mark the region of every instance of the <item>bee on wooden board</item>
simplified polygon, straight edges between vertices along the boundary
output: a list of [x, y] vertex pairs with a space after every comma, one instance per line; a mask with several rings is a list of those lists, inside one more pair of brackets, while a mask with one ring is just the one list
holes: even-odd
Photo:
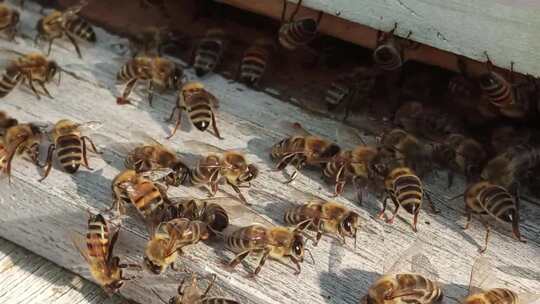
[[42, 134], [42, 130], [36, 124], [28, 123], [23, 124], [17, 124], [8, 128], [3, 137], [3, 142], [4, 146], [7, 150], [7, 154], [5, 157], [5, 167], [4, 171], [9, 179], [11, 176], [11, 167], [13, 159], [15, 155], [23, 155], [26, 159], [35, 164], [38, 165], [39, 150]]
[[438, 276], [436, 271], [427, 257], [420, 252], [423, 246], [416, 241], [410, 248], [406, 249], [392, 266], [388, 269], [384, 270], [384, 274], [373, 283], [368, 289], [367, 294], [361, 298], [360, 303], [365, 304], [410, 303], [427, 304], [438, 303], [442, 301], [444, 295], [439, 283], [437, 282]]
[[[28, 54], [23, 54], [15, 60], [11, 61], [3, 72], [0, 82], [0, 99], [6, 96], [20, 83], [27, 83], [37, 98], [37, 99], [41, 99], [41, 94], [46, 94], [48, 97], [53, 98], [45, 86], [45, 84], [53, 80], [56, 75], [60, 77], [60, 73], [62, 70], [56, 62], [48, 59], [40, 53], [30, 53]], [[37, 92], [36, 83], [40, 86], [43, 92]]]
[[373, 58], [375, 65], [384, 71], [394, 71], [402, 67], [406, 60], [405, 53], [406, 49], [414, 49], [419, 47], [419, 44], [408, 40], [412, 34], [411, 30], [406, 38], [400, 38], [394, 35], [397, 28], [398, 23], [395, 23], [393, 28], [390, 32], [386, 33], [379, 31], [377, 35], [376, 46], [373, 52]]
[[465, 209], [467, 216], [467, 223], [464, 229], [468, 229], [474, 213], [478, 215], [480, 220], [486, 229], [485, 243], [484, 247], [479, 250], [482, 253], [487, 250], [490, 232], [490, 226], [488, 220], [482, 216], [486, 216], [485, 215], [502, 223], [511, 224], [514, 237], [521, 242], [527, 242], [521, 236], [519, 228], [519, 205], [512, 195], [503, 187], [493, 184], [488, 181], [481, 181], [468, 186], [464, 193]]
[[357, 67], [351, 72], [341, 76], [336, 80], [332, 82], [330, 86], [325, 92], [325, 101], [329, 111], [332, 111], [343, 104], [345, 109], [345, 113], [343, 121], [346, 121], [350, 114], [351, 108], [355, 102], [366, 102], [370, 97], [374, 89], [378, 72], [372, 68], [362, 67]]
[[507, 288], [497, 287], [498, 283], [496, 279], [497, 275], [493, 272], [493, 267], [487, 258], [480, 256], [474, 262], [471, 272], [467, 297], [459, 302], [466, 304], [530, 304], [540, 299], [540, 294], [536, 291], [536, 293], [519, 293]]
[[295, 168], [290, 177], [285, 183], [290, 183], [295, 179], [299, 171], [306, 165], [312, 166], [317, 165], [323, 166], [342, 150], [338, 145], [320, 137], [312, 135], [304, 129], [298, 122], [291, 125], [288, 123], [281, 123], [283, 127], [294, 129], [293, 133], [299, 134], [290, 136], [280, 141], [272, 146], [270, 154], [273, 161], [277, 162], [276, 170], [280, 171], [285, 169], [287, 165], [291, 164]]
[[85, 167], [89, 170], [94, 170], [88, 165], [87, 152], [87, 142], [89, 143], [92, 150], [95, 154], [100, 154], [92, 140], [88, 136], [83, 135], [84, 129], [94, 129], [103, 125], [99, 122], [76, 123], [68, 119], [62, 119], [55, 124], [50, 134], [52, 142], [48, 149], [46, 161], [44, 165], [46, 168], [44, 175], [40, 180], [41, 182], [48, 177], [53, 163], [53, 156], [55, 156], [66, 173], [73, 174], [77, 172], [81, 165]]
[[[427, 148], [418, 138], [402, 129], [391, 129], [383, 134], [380, 141], [380, 149], [378, 154], [381, 156], [385, 154], [393, 159], [396, 166], [405, 166], [409, 167], [420, 174], [422, 176], [430, 171], [431, 167], [429, 152], [426, 148]], [[388, 170], [394, 169], [391, 166]]]
[[174, 197], [169, 199], [169, 204], [163, 212], [163, 219], [168, 220], [176, 218], [185, 218], [194, 221], [200, 221], [207, 224], [210, 235], [212, 236], [223, 231], [229, 224], [229, 216], [225, 209], [218, 204], [211, 202], [217, 198], [204, 199], [188, 198]]
[[233, 269], [249, 255], [254, 254], [258, 254], [262, 255], [257, 267], [251, 276], [255, 276], [259, 273], [267, 258], [278, 260], [286, 264], [289, 260], [294, 263], [297, 269], [294, 275], [298, 275], [301, 271], [300, 263], [303, 263], [305, 247], [302, 232], [311, 224], [311, 219], [300, 223], [295, 228], [280, 227], [282, 226], [267, 227], [261, 224], [256, 224], [240, 228], [225, 236], [225, 241], [228, 248], [237, 254], [233, 260], [228, 263], [228, 268]]
[[308, 228], [316, 231], [315, 247], [317, 245], [323, 234], [327, 234], [340, 237], [344, 245], [346, 242], [346, 237], [351, 237], [355, 239], [355, 248], [356, 242], [357, 231], [360, 225], [360, 218], [358, 214], [341, 204], [336, 202], [330, 201], [313, 200], [299, 206], [293, 207], [285, 211], [284, 218], [284, 222], [290, 225], [297, 225], [307, 220], [310, 221]]
[[77, 38], [92, 43], [96, 43], [96, 35], [92, 27], [88, 22], [77, 15], [88, 3], [87, 1], [83, 0], [79, 4], [69, 7], [63, 12], [55, 10], [38, 20], [36, 27], [37, 33], [35, 40], [36, 44], [41, 39], [46, 39], [49, 43], [47, 55], [49, 55], [52, 48], [52, 44], [55, 39], [63, 38], [64, 34], [74, 46], [79, 58], [83, 58], [79, 47], [77, 43]]
[[213, 72], [223, 59], [223, 55], [227, 46], [227, 36], [223, 30], [219, 28], [214, 28], [206, 31], [205, 35], [197, 44], [193, 54], [193, 66], [198, 77], [202, 77], [209, 73]]
[[215, 195], [219, 187], [219, 184], [224, 180], [237, 194], [242, 203], [249, 204], [239, 188], [247, 188], [251, 187], [251, 181], [258, 177], [259, 169], [255, 164], [248, 162], [243, 152], [231, 150], [224, 150], [217, 147], [196, 141], [188, 141], [184, 143], [186, 146], [201, 147], [207, 154], [199, 159], [196, 166], [191, 171], [191, 181], [194, 186], [207, 186], [211, 196]]
[[91, 274], [95, 281], [110, 295], [118, 292], [125, 282], [134, 278], [127, 278], [123, 276], [123, 268], [138, 266], [121, 263], [119, 257], [113, 254], [114, 247], [119, 235], [119, 229], [111, 233], [108, 223], [101, 214], [91, 215], [88, 221], [88, 231], [86, 234], [86, 249], [82, 248], [79, 241], [73, 237], [72, 241], [75, 247], [80, 253], [87, 263]]
[[14, 118], [9, 116], [6, 112], [2, 111], [0, 111], [0, 137], [3, 137], [8, 128], [12, 127], [18, 124], [18, 123], [17, 119]]
[[161, 216], [167, 201], [167, 191], [166, 186], [162, 184], [163, 179], [170, 175], [172, 170], [168, 169], [156, 169], [149, 171], [138, 173], [135, 170], [127, 169], [121, 172], [114, 178], [112, 182], [113, 204], [111, 208], [121, 215], [126, 214], [125, 206], [126, 204], [134, 206], [143, 219], [150, 223], [155, 219]]
[[6, 146], [2, 143], [0, 143], [0, 174], [2, 174], [6, 172], [7, 164], [7, 160], [9, 153], [9, 152]]
[[213, 130], [213, 135], [220, 139], [223, 139], [219, 132], [216, 121], [216, 111], [219, 106], [219, 100], [214, 95], [207, 91], [203, 84], [199, 82], [189, 82], [184, 85], [178, 94], [176, 105], [173, 109], [169, 119], [171, 122], [176, 113], [176, 123], [174, 129], [168, 139], [172, 138], [174, 136], [181, 124], [182, 111], [185, 111], [188, 115], [189, 119], [193, 126], [202, 132], [207, 131], [209, 126], [212, 126]]
[[378, 216], [381, 218], [384, 216], [388, 199], [389, 199], [395, 204], [395, 209], [393, 212], [392, 217], [386, 220], [387, 223], [392, 223], [400, 207], [403, 207], [406, 211], [414, 216], [412, 226], [413, 231], [417, 233], [417, 226], [418, 216], [425, 196], [426, 197], [434, 213], [438, 213], [424, 188], [421, 180], [409, 167], [399, 167], [392, 170], [386, 177], [384, 181], [385, 192], [386, 196], [382, 199], [383, 207]]
[[198, 280], [196, 274], [192, 273], [190, 278], [190, 282], [187, 286], [184, 278], [178, 287], [178, 296], [171, 297], [168, 302], [161, 298], [162, 297], [153, 290], [155, 294], [159, 297], [162, 302], [166, 304], [199, 304], [197, 303], [206, 304], [239, 304], [239, 302], [230, 299], [215, 297], [208, 297], [207, 295], [214, 285], [216, 279], [216, 275], [212, 273], [209, 285], [202, 294], [198, 286]]
[[208, 227], [204, 222], [198, 221], [194, 221], [184, 218], [177, 218], [164, 222], [154, 223], [155, 227], [151, 233], [151, 237], [146, 246], [145, 251], [144, 263], [149, 271], [155, 274], [161, 274], [169, 267], [176, 270], [175, 262], [179, 255], [183, 255], [183, 247], [196, 244], [202, 240], [206, 240], [210, 237], [210, 233]]
[[130, 102], [128, 98], [138, 81], [143, 81], [147, 83], [148, 95], [148, 100], [151, 107], [155, 91], [162, 92], [169, 90], [176, 90], [181, 87], [184, 77], [183, 71], [180, 67], [170, 60], [159, 56], [138, 56], [130, 60], [122, 66], [116, 77], [118, 83], [125, 83], [125, 87], [121, 97], [118, 97], [117, 104], [125, 104]]
[[271, 57], [273, 52], [275, 52], [275, 42], [267, 38], [259, 38], [253, 42], [253, 43], [244, 53], [240, 63], [237, 78], [242, 82], [252, 87], [257, 86], [265, 74]]
[[341, 152], [335, 156], [327, 163], [322, 172], [325, 179], [335, 183], [334, 192], [334, 196], [341, 195], [347, 182], [351, 180], [357, 192], [360, 203], [362, 202], [368, 185], [373, 174], [371, 171], [371, 161], [376, 157], [379, 152], [379, 149], [375, 147], [363, 145], [359, 145], [351, 150], [346, 150]]
[[474, 139], [460, 134], [450, 134], [442, 144], [436, 144], [433, 149], [432, 153], [434, 161], [449, 169], [448, 172], [448, 188], [450, 188], [453, 183], [454, 171], [464, 174], [469, 181], [470, 181], [480, 176], [483, 166], [487, 159], [487, 152], [481, 143]]
[[305, 46], [315, 39], [318, 33], [318, 29], [324, 12], [319, 12], [317, 19], [309, 18], [310, 17], [294, 20], [302, 4], [302, 0], [299, 0], [295, 8], [291, 14], [288, 21], [286, 20], [287, 4], [287, 0], [283, 0], [283, 6], [281, 18], [281, 24], [278, 35], [279, 44], [284, 48], [288, 50], [294, 50]]
[[17, 27], [19, 23], [20, 19], [20, 13], [16, 10], [0, 2], [0, 31], [6, 34], [8, 40], [13, 41], [17, 32]]
[[168, 168], [174, 171], [163, 180], [167, 185], [178, 186], [184, 183], [190, 176], [190, 171], [188, 167], [174, 151], [160, 143], [156, 140], [143, 133], [139, 135], [135, 133], [134, 137], [144, 138], [144, 144], [138, 145], [128, 153], [125, 159], [124, 164], [127, 169], [132, 169], [139, 173], [150, 171], [155, 169]]

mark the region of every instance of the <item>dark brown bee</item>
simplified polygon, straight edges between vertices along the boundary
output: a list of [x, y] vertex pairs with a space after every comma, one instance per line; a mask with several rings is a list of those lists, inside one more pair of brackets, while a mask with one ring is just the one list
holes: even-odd
[[164, 212], [163, 219], [166, 220], [177, 218], [186, 218], [192, 221], [200, 221], [205, 223], [208, 225], [211, 235], [221, 232], [229, 226], [229, 217], [225, 209], [219, 205], [211, 202], [212, 199], [179, 198], [178, 198], [170, 198], [169, 201], [170, 202]]
[[[519, 209], [515, 199], [505, 188], [494, 184], [488, 181], [482, 181], [471, 185], [467, 188], [464, 195], [465, 205], [465, 209], [467, 216], [467, 223], [464, 229], [468, 228], [471, 222], [473, 213], [482, 216], [487, 215], [501, 222], [511, 224], [514, 237], [521, 242], [527, 242], [521, 236], [519, 228]], [[490, 231], [490, 227], [488, 221], [480, 218], [486, 229], [485, 246], [480, 250], [483, 254], [487, 249]]]
[[145, 144], [138, 146], [128, 153], [124, 163], [126, 168], [135, 170], [138, 173], [155, 170], [153, 169], [168, 168], [174, 171], [169, 175], [164, 180], [167, 185], [178, 186], [184, 183], [190, 177], [190, 171], [187, 165], [178, 157], [176, 153], [167, 147], [150, 137], [145, 136], [147, 139]]
[[355, 212], [351, 210], [339, 203], [331, 201], [324, 201], [314, 200], [306, 203], [300, 206], [293, 207], [285, 211], [284, 222], [290, 225], [297, 225], [307, 220], [311, 221], [308, 228], [317, 231], [315, 246], [317, 245], [323, 234], [330, 234], [338, 236], [342, 238], [343, 245], [346, 241], [345, 237], [351, 237], [355, 239], [355, 247], [356, 245], [356, 237], [359, 226], [359, 215]]
[[49, 55], [51, 51], [53, 40], [61, 38], [65, 35], [74, 46], [79, 57], [82, 58], [82, 55], [78, 45], [76, 39], [80, 39], [92, 43], [96, 42], [96, 35], [93, 29], [89, 23], [77, 15], [88, 3], [87, 1], [83, 0], [78, 4], [69, 8], [62, 12], [56, 10], [38, 20], [36, 27], [38, 33], [35, 39], [36, 43], [40, 39], [46, 39], [49, 43], [47, 55]]
[[488, 60], [487, 61], [487, 72], [480, 75], [479, 82], [480, 87], [491, 103], [492, 104], [499, 108], [503, 108], [510, 105], [514, 102], [514, 98], [513, 94], [512, 85], [504, 76], [493, 70], [493, 65], [486, 52], [485, 54]]
[[9, 178], [11, 175], [11, 164], [15, 155], [25, 155], [33, 163], [37, 165], [38, 164], [39, 148], [41, 140], [42, 132], [39, 127], [33, 124], [17, 124], [7, 129], [3, 137], [3, 143], [8, 152], [5, 161], [5, 172]]
[[181, 87], [182, 82], [184, 78], [183, 70], [170, 60], [162, 57], [156, 57], [140, 56], [130, 60], [122, 66], [117, 75], [117, 81], [120, 83], [125, 83], [125, 88], [122, 97], [118, 98], [124, 103], [129, 102], [128, 97], [139, 80], [147, 83], [148, 91], [148, 101], [152, 106], [153, 94], [156, 88], [160, 93], [169, 90], [175, 90]]
[[[419, 212], [423, 202], [424, 198], [428, 194], [424, 191], [422, 183], [419, 177], [415, 175], [411, 169], [406, 167], [400, 167], [392, 170], [387, 176], [384, 182], [386, 195], [383, 199], [383, 208], [379, 214], [379, 218], [382, 218], [386, 209], [387, 200], [390, 199], [396, 206], [391, 218], [387, 219], [387, 223], [392, 223], [400, 207], [403, 207], [406, 211], [414, 216], [412, 227], [414, 232], [417, 232], [417, 224]], [[428, 201], [432, 204], [432, 203], [428, 196]]]
[[344, 103], [345, 111], [345, 115], [343, 119], [345, 121], [349, 116], [351, 108], [355, 102], [364, 102], [369, 99], [374, 89], [377, 75], [376, 71], [370, 68], [358, 67], [353, 70], [352, 72], [345, 75], [341, 75], [336, 81], [332, 82], [330, 86], [325, 93], [325, 101], [330, 112]]
[[298, 224], [294, 229], [277, 226], [269, 228], [259, 224], [257, 224], [241, 228], [225, 236], [225, 241], [229, 249], [239, 254], [227, 265], [232, 269], [246, 258], [249, 254], [263, 254], [256, 269], [251, 275], [255, 276], [259, 273], [267, 258], [269, 258], [282, 261], [288, 259], [296, 265], [297, 270], [294, 274], [298, 275], [301, 271], [300, 263], [302, 263], [304, 258], [304, 241], [302, 235], [302, 231], [311, 223], [311, 219]]
[[39, 180], [42, 181], [48, 176], [52, 167], [53, 159], [53, 155], [55, 155], [62, 167], [67, 173], [72, 174], [78, 171], [79, 167], [82, 165], [88, 169], [92, 170], [89, 166], [87, 156], [87, 142], [89, 143], [94, 153], [100, 154], [91, 139], [87, 136], [82, 134], [82, 127], [89, 124], [78, 124], [68, 119], [64, 119], [59, 121], [55, 124], [51, 134], [53, 143], [49, 146], [46, 163], [45, 162], [46, 170], [44, 176]]
[[219, 102], [217, 98], [205, 89], [204, 85], [199, 82], [191, 82], [184, 85], [178, 94], [176, 105], [169, 118], [171, 122], [175, 114], [177, 114], [175, 127], [168, 139], [170, 139], [176, 132], [180, 126], [182, 113], [184, 111], [187, 113], [191, 122], [199, 131], [204, 132], [208, 129], [209, 126], [212, 126], [215, 136], [220, 139], [223, 139], [220, 134], [216, 124], [215, 111], [219, 106]]
[[193, 66], [198, 77], [201, 77], [209, 73], [214, 71], [221, 61], [226, 48], [226, 37], [225, 32], [221, 29], [211, 29], [206, 32], [205, 36], [198, 43], [194, 53], [193, 62]]
[[51, 98], [53, 98], [45, 86], [45, 84], [51, 81], [61, 70], [61, 69], [55, 61], [46, 59], [46, 57], [39, 53], [30, 53], [21, 56], [9, 64], [4, 72], [0, 81], [0, 98], [4, 97], [10, 93], [19, 83], [23, 82], [28, 84], [37, 98], [40, 99], [40, 92], [38, 92], [35, 86], [36, 83], [42, 88], [43, 92]]
[[[423, 175], [429, 171], [431, 167], [430, 156], [424, 144], [417, 138], [413, 135], [401, 129], [393, 129], [384, 133], [380, 141], [381, 148], [378, 155], [383, 157], [388, 156], [393, 159], [392, 163], [396, 166], [407, 166]], [[389, 168], [390, 170], [394, 168]]]
[[373, 59], [376, 65], [381, 69], [385, 71], [393, 71], [401, 68], [405, 61], [405, 50], [409, 48], [414, 48], [419, 45], [406, 40], [412, 35], [411, 31], [404, 39], [397, 37], [394, 33], [397, 28], [397, 23], [395, 23], [394, 27], [390, 32], [386, 33], [378, 31], [376, 47], [373, 52]]
[[469, 75], [467, 67], [465, 62], [462, 57], [457, 57], [457, 65], [460, 73], [454, 76], [449, 80], [448, 87], [448, 91], [453, 100], [460, 104], [460, 105], [465, 106], [469, 103], [473, 103], [472, 98], [479, 95], [479, 89], [478, 85], [474, 79]]
[[17, 10], [13, 9], [8, 6], [4, 4], [0, 4], [0, 31], [4, 32], [9, 40], [14, 40], [15, 36], [17, 32], [17, 26], [19, 22], [20, 18], [20, 14]]
[[318, 29], [324, 12], [319, 12], [317, 19], [309, 18], [302, 18], [294, 21], [294, 19], [299, 10], [303, 0], [298, 0], [298, 2], [288, 21], [286, 20], [287, 0], [283, 0], [283, 8], [281, 18], [281, 24], [278, 35], [278, 41], [282, 47], [288, 50], [294, 50], [300, 47], [304, 47], [314, 39], [315, 39], [318, 33]]
[[123, 277], [122, 268], [128, 267], [128, 265], [120, 263], [120, 258], [113, 254], [114, 247], [118, 237], [119, 229], [111, 235], [108, 224], [100, 213], [95, 215], [91, 215], [88, 221], [88, 231], [86, 235], [86, 249], [81, 248], [77, 240], [72, 239], [74, 245], [88, 264], [92, 276], [95, 280], [108, 294], [117, 293], [126, 281], [132, 279]]
[[271, 56], [275, 49], [275, 45], [273, 41], [267, 38], [259, 38], [246, 50], [241, 61], [239, 69], [239, 80], [249, 86], [257, 86], [265, 73]]
[[6, 112], [2, 111], [0, 111], [0, 137], [3, 137], [6, 132], [8, 128], [12, 127], [18, 124], [18, 123], [17, 119], [10, 117]]

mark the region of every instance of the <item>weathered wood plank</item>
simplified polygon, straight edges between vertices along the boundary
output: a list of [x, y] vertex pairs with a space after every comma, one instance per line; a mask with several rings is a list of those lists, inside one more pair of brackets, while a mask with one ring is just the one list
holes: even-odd
[[118, 304], [127, 302], [118, 296], [109, 298], [100, 287], [54, 264], [49, 261], [30, 252], [4, 239], [0, 239], [0, 302], [5, 303], [23, 303], [32, 304], [49, 303], [90, 304]]
[[[55, 169], [44, 183], [37, 183], [39, 171], [27, 162], [15, 160], [12, 184], [0, 183], [0, 206], [4, 212], [0, 220], [0, 235], [66, 268], [88, 277], [83, 261], [68, 239], [69, 233], [83, 233], [86, 225], [86, 209], [95, 211], [109, 207], [111, 202], [110, 182], [122, 167], [121, 144], [137, 140], [131, 138], [131, 130], [142, 130], [162, 141], [172, 126], [164, 121], [173, 106], [172, 95], [156, 99], [151, 109], [144, 99], [132, 106], [117, 106], [114, 99], [122, 88], [114, 85], [115, 74], [125, 59], [111, 51], [111, 45], [123, 40], [98, 30], [98, 45], [82, 48], [84, 60], [79, 60], [68, 43], [54, 44], [52, 56], [65, 68], [75, 72], [87, 81], [80, 81], [64, 75], [60, 87], [50, 86], [54, 99], [44, 98], [40, 101], [23, 89], [17, 89], [2, 101], [0, 108], [22, 121], [53, 121], [68, 117], [78, 121], [101, 120], [105, 126], [92, 136], [105, 154], [101, 157], [91, 157], [90, 162], [95, 171], [83, 170], [72, 176]], [[190, 247], [178, 264], [196, 272], [217, 274], [219, 287], [223, 293], [247, 303], [355, 303], [373, 280], [382, 272], [382, 265], [391, 262], [399, 250], [413, 241], [414, 236], [408, 224], [409, 217], [390, 226], [372, 218], [380, 204], [371, 196], [361, 209], [353, 204], [354, 193], [348, 193], [338, 200], [357, 210], [365, 222], [365, 232], [359, 236], [358, 248], [344, 247], [326, 237], [313, 252], [316, 264], [304, 263], [302, 272], [297, 278], [288, 267], [269, 260], [256, 281], [245, 279], [246, 270], [240, 265], [235, 273], [228, 273], [221, 265], [221, 261], [233, 257], [217, 241]], [[219, 141], [210, 135], [184, 129], [168, 144], [182, 152], [191, 153], [182, 145], [185, 140], [199, 140], [224, 148], [246, 148], [249, 158], [260, 166], [262, 174], [246, 195], [253, 205], [247, 208], [232, 200], [226, 203], [234, 225], [246, 225], [256, 217], [281, 225], [284, 209], [313, 196], [328, 198], [329, 190], [321, 181], [317, 172], [304, 172], [292, 185], [283, 185], [283, 175], [273, 171], [268, 156], [269, 146], [286, 135], [274, 125], [277, 120], [298, 121], [313, 132], [336, 140], [336, 129], [347, 128], [341, 123], [305, 112], [294, 106], [228, 81], [213, 74], [202, 81], [221, 101], [218, 123], [225, 140]], [[485, 233], [477, 223], [469, 231], [463, 232], [462, 202], [446, 200], [464, 188], [459, 182], [451, 192], [444, 189], [446, 180], [428, 181], [428, 188], [442, 210], [440, 216], [422, 212], [418, 238], [429, 245], [428, 255], [438, 271], [450, 304], [465, 296], [470, 267]], [[540, 227], [537, 221], [540, 211], [536, 205], [523, 204], [522, 233], [530, 241], [525, 245], [507, 238], [508, 231], [501, 229], [504, 234], [493, 233], [488, 255], [499, 269], [501, 283], [516, 289], [534, 291], [540, 288], [538, 277], [540, 270], [539, 255]], [[127, 297], [143, 303], [160, 303], [149, 289], [153, 288], [168, 296], [174, 294], [181, 275], [171, 271], [161, 277], [144, 274], [144, 278], [127, 284], [122, 292]], [[147, 234], [139, 218], [131, 217], [124, 222], [116, 252], [130, 262], [141, 262]], [[30, 33], [36, 21], [38, 8], [31, 4], [22, 16], [24, 32]], [[22, 52], [33, 50], [32, 42], [19, 39], [18, 44], [0, 42], [0, 48], [13, 48]], [[181, 187], [170, 191], [171, 196], [193, 195], [201, 197], [206, 194], [196, 189]], [[251, 270], [256, 260], [249, 260]], [[188, 71], [189, 79], [196, 77]]]
[[[540, 5], [534, 1], [496, 1], [486, 0], [478, 1], [456, 0], [443, 2], [414, 0], [403, 1], [335, 0], [306, 0], [301, 3], [305, 7], [298, 12], [298, 17], [309, 16], [316, 16], [318, 10], [325, 12], [320, 28], [321, 32], [370, 48], [375, 48], [376, 30], [389, 31], [398, 22], [397, 36], [405, 37], [412, 30], [410, 39], [426, 45], [418, 49], [407, 51], [407, 58], [453, 70], [457, 70], [454, 54], [459, 54], [471, 59], [482, 62], [487, 61], [484, 54], [486, 50], [496, 66], [509, 69], [511, 62], [515, 62], [515, 70], [522, 73], [540, 76], [540, 55], [536, 51], [540, 46], [540, 42], [537, 38], [540, 30]], [[249, 11], [279, 19], [281, 15], [282, 0], [264, 1], [218, 0]], [[474, 72], [486, 69], [481, 64], [472, 61], [468, 63]], [[289, 11], [293, 10], [296, 1], [289, 1]]]

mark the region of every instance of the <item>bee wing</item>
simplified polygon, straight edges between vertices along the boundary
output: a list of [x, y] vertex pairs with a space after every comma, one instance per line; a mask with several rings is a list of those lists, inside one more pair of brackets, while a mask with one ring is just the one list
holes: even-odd
[[188, 140], [183, 142], [183, 145], [191, 151], [192, 151], [198, 154], [221, 154], [225, 152], [226, 152], [226, 150], [216, 146], [201, 141], [195, 140]]
[[384, 274], [393, 274], [405, 272], [409, 273], [413, 272], [412, 261], [414, 256], [418, 255], [423, 249], [424, 245], [417, 239], [410, 247], [401, 253], [394, 263], [387, 268], [383, 269]]
[[141, 176], [150, 180], [154, 182], [156, 181], [160, 181], [161, 180], [170, 174], [174, 172], [172, 169], [168, 168], [157, 168], [155, 169], [150, 171], [144, 172], [141, 173]]
[[70, 233], [70, 238], [74, 246], [77, 250], [89, 265], [90, 263], [90, 259], [88, 255], [86, 250], [81, 247], [81, 245], [84, 241], [82, 236], [78, 234], [74, 233]]
[[84, 134], [85, 133], [91, 133], [95, 132], [103, 127], [104, 125], [102, 122], [98, 121], [89, 121], [85, 122], [78, 124], [78, 126]]
[[314, 134], [312, 134], [303, 127], [300, 123], [296, 122], [292, 122], [284, 120], [282, 120], [277, 122], [274, 126], [274, 129], [284, 133], [289, 136], [311, 136]]
[[367, 145], [360, 133], [356, 128], [347, 127], [343, 126], [345, 127], [336, 128], [336, 137], [339, 145], [343, 147], [347, 147], [348, 146], [352, 148], [353, 147], [359, 145]]
[[493, 270], [492, 266], [488, 259], [484, 257], [480, 256], [475, 261], [472, 267], [469, 284], [469, 295], [478, 293], [482, 291], [490, 288], [495, 286]]
[[209, 92], [206, 92], [207, 95], [210, 102], [215, 109], [218, 109], [219, 107], [219, 99], [214, 95]]
[[130, 132], [131, 138], [135, 139], [135, 140], [147, 145], [158, 145], [162, 146], [162, 143], [145, 132], [143, 131], [138, 130], [134, 130]]

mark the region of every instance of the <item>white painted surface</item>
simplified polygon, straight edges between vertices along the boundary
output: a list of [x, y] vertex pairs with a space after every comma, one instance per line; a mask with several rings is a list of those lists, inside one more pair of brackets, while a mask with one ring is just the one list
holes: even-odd
[[[64, 74], [61, 86], [49, 85], [53, 99], [43, 98], [40, 102], [25, 89], [17, 89], [0, 103], [0, 108], [22, 121], [41, 121], [52, 122], [68, 117], [77, 121], [103, 120], [105, 126], [92, 136], [104, 154], [101, 158], [91, 154], [90, 163], [94, 171], [82, 169], [72, 176], [55, 169], [43, 183], [37, 183], [40, 172], [32, 165], [21, 160], [15, 160], [12, 184], [0, 183], [1, 200], [0, 235], [66, 268], [88, 277], [84, 262], [69, 240], [69, 233], [83, 233], [86, 228], [86, 211], [109, 208], [111, 201], [110, 182], [122, 167], [121, 144], [131, 141], [131, 130], [143, 130], [163, 142], [172, 126], [164, 121], [173, 106], [173, 96], [155, 99], [153, 109], [143, 100], [132, 106], [116, 106], [115, 98], [123, 87], [114, 86], [115, 74], [126, 59], [112, 52], [111, 45], [121, 40], [98, 30], [98, 45], [82, 48], [84, 60], [79, 60], [68, 43], [55, 44], [52, 55], [64, 68], [74, 71], [87, 81], [78, 81]], [[463, 232], [462, 201], [449, 202], [448, 198], [463, 190], [463, 184], [459, 182], [451, 192], [444, 189], [447, 180], [428, 181], [428, 189], [443, 213], [436, 215], [421, 211], [418, 236], [413, 234], [408, 224], [410, 217], [402, 213], [405, 221], [398, 219], [394, 225], [387, 225], [372, 218], [381, 205], [371, 196], [361, 209], [353, 204], [354, 194], [350, 192], [338, 200], [359, 212], [365, 223], [357, 248], [343, 247], [329, 238], [324, 238], [317, 248], [312, 248], [316, 264], [304, 263], [300, 276], [294, 276], [290, 268], [268, 260], [256, 282], [245, 278], [246, 270], [240, 265], [235, 273], [229, 273], [219, 264], [223, 259], [228, 260], [233, 257], [216, 242], [198, 245], [188, 249], [179, 264], [198, 272], [210, 272], [218, 274], [219, 294], [227, 294], [246, 303], [288, 304], [293, 303], [356, 303], [372, 281], [381, 273], [385, 264], [390, 263], [401, 249], [411, 243], [416, 236], [430, 246], [426, 253], [439, 273], [449, 303], [457, 303], [466, 293], [470, 269], [484, 235], [483, 229], [476, 221], [469, 231]], [[183, 141], [196, 139], [226, 148], [245, 148], [249, 158], [260, 166], [262, 173], [246, 196], [253, 205], [249, 209], [232, 200], [225, 203], [234, 225], [245, 225], [256, 219], [280, 224], [285, 208], [313, 196], [328, 197], [329, 190], [320, 179], [320, 172], [304, 171], [291, 186], [282, 184], [284, 177], [273, 170], [268, 157], [268, 148], [286, 135], [274, 125], [276, 121], [283, 120], [302, 123], [312, 132], [335, 139], [337, 129], [346, 127], [331, 119], [312, 115], [260, 92], [253, 91], [214, 74], [203, 80], [208, 89], [222, 101], [217, 123], [226, 140], [220, 141], [210, 135], [183, 129], [168, 144], [184, 153], [194, 153], [182, 146]], [[493, 233], [487, 256], [491, 258], [498, 269], [500, 284], [521, 291], [536, 291], [540, 289], [540, 227], [538, 206], [524, 203], [522, 207], [522, 233], [530, 242], [523, 244], [512, 240], [507, 229], [499, 229], [502, 233]], [[143, 303], [160, 303], [148, 288], [153, 288], [162, 292], [165, 298], [174, 294], [182, 274], [170, 272], [160, 277], [147, 274], [140, 280], [128, 283], [122, 293], [127, 297]], [[116, 252], [129, 262], [140, 262], [147, 234], [139, 218], [131, 217], [124, 222]], [[38, 8], [29, 3], [29, 10], [22, 15], [23, 31], [29, 33], [33, 28]], [[0, 47], [26, 52], [34, 49], [31, 42], [20, 40], [17, 45], [0, 40]], [[202, 191], [180, 187], [170, 191], [170, 196], [205, 195]], [[249, 260], [252, 270], [256, 260]], [[190, 80], [194, 78], [193, 73], [189, 71]]]

